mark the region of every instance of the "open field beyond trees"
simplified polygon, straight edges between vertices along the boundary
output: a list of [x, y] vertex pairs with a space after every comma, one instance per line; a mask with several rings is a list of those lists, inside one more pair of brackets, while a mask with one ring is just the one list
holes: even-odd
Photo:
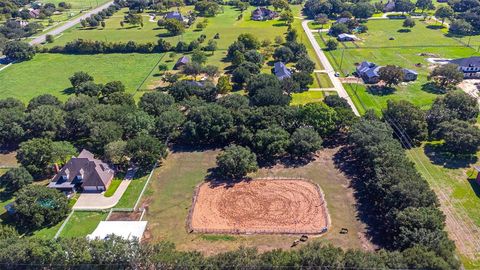
[[[147, 241], [159, 241], [164, 240], [173, 242], [180, 250], [198, 250], [206, 254], [212, 254], [228, 250], [232, 250], [241, 246], [254, 246], [263, 251], [278, 248], [289, 248], [295, 237], [279, 235], [257, 235], [253, 236], [243, 235], [228, 236], [222, 235], [206, 235], [186, 232], [186, 220], [191, 205], [195, 187], [207, 177], [209, 170], [215, 166], [215, 158], [219, 151], [202, 151], [186, 152], [180, 151], [172, 153], [160, 168], [156, 169], [142, 203], [148, 210], [144, 218], [149, 221], [147, 237]], [[264, 177], [307, 178], [320, 185], [325, 195], [332, 222], [331, 227], [328, 232], [318, 239], [325, 239], [336, 245], [346, 248], [360, 248], [371, 249], [370, 243], [363, 237], [364, 225], [357, 220], [354, 197], [347, 180], [334, 166], [332, 157], [336, 150], [328, 149], [320, 152], [319, 157], [313, 162], [305, 166], [294, 168], [277, 167], [269, 169], [262, 169], [251, 177]], [[348, 234], [339, 234], [339, 230], [343, 227], [350, 229]], [[317, 237], [310, 240], [316, 241]]]
[[[335, 69], [340, 71], [345, 75], [355, 71], [355, 64], [365, 61], [373, 62], [379, 65], [393, 64], [417, 71], [419, 75], [417, 81], [399, 85], [394, 93], [372, 93], [363, 85], [345, 87], [361, 112], [372, 108], [378, 112], [386, 106], [386, 101], [390, 99], [395, 100], [405, 99], [427, 110], [433, 101], [439, 95], [424, 87], [431, 67], [427, 57], [454, 58], [467, 57], [479, 54], [474, 49], [467, 47], [458, 40], [445, 36], [444, 32], [421, 21], [416, 19], [416, 26], [412, 28], [410, 32], [400, 32], [403, 20], [369, 20], [366, 25], [369, 29], [367, 33], [358, 35], [362, 40], [354, 43], [348, 42], [340, 44], [337, 50], [327, 52], [327, 56]], [[317, 41], [323, 46], [322, 36], [316, 34]], [[327, 40], [331, 38], [322, 32], [323, 40]], [[391, 36], [395, 40], [388, 40]]]

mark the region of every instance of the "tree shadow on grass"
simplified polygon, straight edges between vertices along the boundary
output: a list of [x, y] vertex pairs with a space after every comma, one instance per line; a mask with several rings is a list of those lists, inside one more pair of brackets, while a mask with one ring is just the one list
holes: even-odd
[[367, 87], [368, 92], [372, 94], [372, 95], [383, 96], [389, 95], [394, 93], [396, 90], [395, 88], [391, 87], [375, 85], [371, 85]]
[[235, 186], [236, 184], [244, 182], [249, 182], [253, 180], [253, 179], [248, 177], [238, 178], [234, 178], [226, 177], [219, 171], [217, 167], [212, 168], [208, 169], [208, 173], [205, 179], [206, 182], [208, 182], [210, 187], [213, 188], [223, 186], [221, 187], [227, 188], [231, 188]]
[[350, 187], [353, 188], [354, 196], [356, 200], [357, 218], [366, 225], [366, 233], [371, 239], [372, 244], [384, 246], [387, 244], [384, 235], [384, 230], [381, 229], [385, 222], [378, 218], [380, 213], [376, 213], [375, 203], [369, 195], [369, 189], [365, 184], [366, 180], [371, 177], [368, 170], [364, 167], [355, 152], [353, 146], [344, 146], [332, 157], [336, 168], [343, 172], [350, 180]]
[[63, 90], [62, 89], [62, 94], [71, 95], [71, 94], [75, 94], [75, 91], [73, 87], [68, 87], [70, 88], [67, 88]]
[[445, 92], [446, 91], [442, 89], [437, 87], [433, 82], [427, 82], [421, 86], [422, 91], [424, 91], [428, 93], [437, 94], [444, 94]]
[[410, 33], [411, 31], [411, 29], [400, 29], [398, 30], [397, 31], [397, 32], [402, 33]]
[[468, 181], [471, 186], [472, 189], [477, 197], [478, 198], [480, 198], [480, 185], [475, 178], [469, 178]]
[[280, 22], [272, 24], [272, 26], [277, 27], [284, 27], [289, 26], [284, 22]]
[[433, 30], [439, 30], [445, 28], [445, 26], [443, 25], [428, 25], [426, 28]]
[[449, 152], [445, 148], [443, 144], [435, 144], [427, 143], [424, 148], [424, 153], [430, 160], [433, 164], [442, 166], [442, 167], [450, 169], [467, 168], [472, 164], [476, 163], [478, 159], [476, 155], [467, 154], [465, 155], [455, 155]]

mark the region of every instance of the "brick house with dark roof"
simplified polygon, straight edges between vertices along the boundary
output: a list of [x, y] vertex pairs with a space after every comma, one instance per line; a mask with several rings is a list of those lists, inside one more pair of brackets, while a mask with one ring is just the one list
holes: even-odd
[[84, 149], [77, 157], [72, 157], [61, 169], [55, 176], [49, 184], [48, 187], [57, 189], [63, 191], [74, 191], [78, 190], [91, 191], [105, 191], [109, 186], [114, 176], [114, 170], [107, 164], [98, 159], [95, 159], [92, 153]]
[[262, 21], [271, 20], [277, 17], [278, 15], [278, 13], [267, 8], [263, 7], [258, 7], [252, 12], [251, 19], [257, 21]]
[[464, 76], [464, 78], [480, 78], [480, 57], [476, 56], [471, 57], [455, 59], [449, 61], [450, 63], [458, 65], [458, 69], [463, 72]]
[[174, 70], [178, 70], [179, 69], [183, 66], [190, 62], [190, 59], [186, 56], [181, 56], [183, 57], [179, 58], [173, 68]]

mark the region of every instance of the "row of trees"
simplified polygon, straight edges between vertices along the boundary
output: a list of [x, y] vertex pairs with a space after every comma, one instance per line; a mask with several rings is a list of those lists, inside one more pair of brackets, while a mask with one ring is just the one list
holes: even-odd
[[98, 27], [101, 23], [102, 27], [105, 27], [105, 24], [104, 20], [110, 17], [111, 16], [120, 9], [122, 7], [115, 4], [113, 4], [109, 6], [109, 7], [102, 10], [96, 14], [94, 14], [89, 17], [85, 19], [80, 20], [80, 24], [85, 28], [86, 27], [94, 27], [92, 28]]
[[[439, 208], [439, 204], [436, 196], [426, 181], [416, 170], [407, 157], [404, 150], [398, 141], [394, 139], [392, 135], [393, 131], [387, 123], [379, 120], [372, 114], [363, 119], [351, 129], [349, 141], [352, 146], [350, 157], [354, 159], [356, 180], [354, 185], [358, 193], [358, 197], [363, 209], [368, 209], [369, 221], [375, 228], [376, 234], [383, 245], [389, 249], [402, 251], [414, 247], [427, 250], [435, 255], [436, 261], [441, 262], [443, 268], [458, 268], [459, 264], [455, 256], [455, 246], [444, 230], [445, 224], [445, 217]], [[394, 120], [386, 116], [389, 123], [393, 124]]]
[[108, 267], [140, 269], [150, 269], [155, 268], [172, 269], [176, 268], [189, 269], [234, 269], [251, 268], [266, 269], [279, 268], [302, 269], [404, 269], [453, 269], [433, 253], [422, 247], [413, 247], [400, 252], [390, 252], [382, 250], [377, 252], [369, 252], [350, 249], [346, 251], [328, 244], [316, 242], [297, 249], [285, 251], [281, 250], [276, 250], [259, 253], [255, 248], [243, 248], [207, 257], [198, 252], [176, 251], [174, 244], [167, 242], [161, 242], [153, 244], [140, 244], [135, 241], [127, 241], [115, 236], [105, 240], [99, 240], [89, 241], [83, 238], [48, 240], [43, 240], [36, 238], [19, 238], [11, 227], [0, 227], [0, 247], [4, 251], [0, 255], [0, 261], [5, 269], [17, 269], [19, 265], [26, 266], [32, 265], [49, 268], [55, 267], [70, 268], [83, 267], [87, 268]]

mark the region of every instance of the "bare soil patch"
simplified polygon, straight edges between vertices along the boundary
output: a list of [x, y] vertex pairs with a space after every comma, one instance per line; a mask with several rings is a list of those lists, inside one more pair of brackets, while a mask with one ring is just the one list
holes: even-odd
[[209, 233], [256, 234], [320, 234], [326, 231], [329, 224], [329, 219], [325, 201], [319, 186], [308, 181], [297, 179], [257, 179], [241, 182], [234, 185], [225, 185], [213, 186], [208, 183], [203, 183], [197, 188], [193, 201], [193, 208], [189, 216], [188, 225], [189, 229], [194, 232]]
[[139, 221], [142, 213], [141, 211], [137, 211], [133, 212], [112, 212], [109, 218], [108, 217], [108, 221]]

